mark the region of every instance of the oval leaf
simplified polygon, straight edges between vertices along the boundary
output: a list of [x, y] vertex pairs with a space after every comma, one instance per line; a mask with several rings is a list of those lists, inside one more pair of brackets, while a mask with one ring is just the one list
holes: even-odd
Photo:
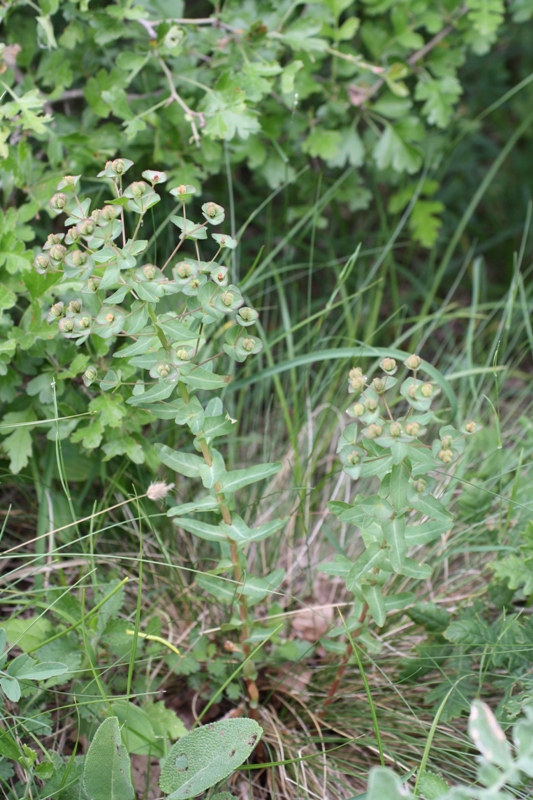
[[242, 718], [219, 721], [194, 730], [171, 747], [161, 774], [160, 787], [164, 793], [171, 793], [167, 800], [185, 800], [200, 794], [228, 776], [247, 759], [262, 735], [262, 729], [254, 720]]
[[131, 780], [129, 759], [126, 749], [122, 743], [118, 721], [118, 717], [110, 717], [101, 724], [96, 733], [86, 756], [83, 775], [85, 789], [91, 800], [134, 800], [134, 791]]

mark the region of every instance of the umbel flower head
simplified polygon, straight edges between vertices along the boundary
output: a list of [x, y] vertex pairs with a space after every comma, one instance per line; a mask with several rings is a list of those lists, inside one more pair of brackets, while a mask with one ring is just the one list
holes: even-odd
[[164, 481], [159, 481], [157, 482], [152, 482], [148, 488], [146, 494], [149, 499], [155, 501], [159, 500], [164, 499], [169, 492], [174, 488], [174, 484], [168, 484]]

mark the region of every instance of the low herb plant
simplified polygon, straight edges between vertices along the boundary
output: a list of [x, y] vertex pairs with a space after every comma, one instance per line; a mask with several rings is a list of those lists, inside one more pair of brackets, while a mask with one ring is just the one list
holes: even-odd
[[[284, 570], [276, 570], [264, 578], [249, 579], [245, 547], [271, 535], [285, 523], [278, 519], [253, 528], [236, 511], [235, 493], [241, 488], [277, 474], [280, 463], [257, 463], [245, 469], [229, 470], [215, 440], [234, 435], [236, 421], [228, 414], [219, 395], [229, 381], [230, 361], [241, 363], [264, 346], [253, 328], [259, 314], [246, 304], [238, 287], [230, 283], [229, 268], [216, 260], [238, 244], [232, 237], [211, 230], [224, 222], [224, 209], [214, 201], [202, 204], [202, 221], [191, 219], [187, 202], [197, 191], [191, 185], [180, 185], [170, 190], [180, 207], [170, 220], [177, 228], [177, 243], [171, 253], [159, 259], [159, 264], [147, 263], [143, 255], [150, 242], [140, 238], [146, 214], [161, 199], [156, 189], [167, 180], [164, 172], [144, 171], [141, 180], [126, 184], [125, 177], [133, 162], [123, 158], [108, 162], [100, 174], [114, 194], [101, 208], [91, 209], [91, 200], [79, 194], [80, 176], [66, 176], [60, 182], [49, 206], [55, 214], [66, 214], [66, 233], [52, 233], [34, 262], [36, 272], [51, 276], [56, 301], [51, 305], [47, 319], [64, 339], [78, 348], [80, 353], [71, 362], [83, 382], [94, 419], [71, 434], [71, 440], [87, 447], [98, 446], [109, 426], [112, 438], [103, 443], [104, 451], [135, 456], [145, 445], [147, 431], [166, 439], [154, 445], [159, 461], [181, 477], [200, 480], [204, 488], [199, 494], [192, 488], [190, 500], [168, 510], [182, 530], [219, 545], [220, 561], [211, 574], [198, 579], [202, 587], [215, 598], [237, 603], [238, 615], [228, 626], [238, 632], [240, 642], [233, 647], [242, 657], [249, 704], [253, 714], [258, 702], [256, 667], [251, 656], [250, 638], [254, 632], [256, 642], [269, 635], [254, 620], [249, 608], [282, 583]], [[157, 481], [148, 491], [149, 499], [163, 499], [171, 487]], [[205, 248], [209, 233], [212, 254], [201, 256], [199, 244]], [[184, 243], [191, 243], [192, 254], [181, 256]]]
[[[430, 578], [432, 567], [408, 555], [451, 530], [454, 516], [439, 498], [442, 479], [450, 475], [465, 446], [465, 438], [481, 428], [475, 421], [467, 421], [458, 429], [451, 424], [441, 425], [437, 439], [431, 435], [438, 418], [431, 405], [443, 386], [449, 396], [454, 396], [443, 376], [416, 354], [406, 357], [403, 365], [410, 374], [401, 381], [397, 378], [398, 366], [396, 359], [387, 356], [379, 362], [382, 373], [369, 381], [359, 366], [349, 372], [349, 391], [355, 398], [346, 411], [354, 420], [343, 431], [337, 449], [345, 473], [354, 480], [372, 478], [376, 487], [374, 494], [357, 493], [352, 503], [333, 501], [328, 504], [329, 509], [342, 522], [357, 525], [364, 550], [354, 561], [342, 555], [336, 555], [333, 561], [320, 566], [326, 573], [342, 577], [355, 598], [352, 611], [345, 624], [354, 642], [373, 649], [375, 643], [369, 631], [370, 620], [379, 627], [383, 627], [388, 612], [404, 610], [414, 603], [415, 596], [412, 592], [387, 593], [390, 576], [396, 574], [420, 581]], [[351, 651], [351, 643], [346, 658], [330, 688], [326, 703], [332, 702]], [[344, 625], [334, 632], [338, 636], [345, 632]], [[434, 379], [427, 381], [428, 371]]]
[[[197, 796], [226, 778], [249, 757], [262, 735], [262, 729], [253, 719], [226, 719], [193, 730], [173, 745], [163, 763], [159, 785], [163, 792], [168, 795], [167, 800], [185, 800]], [[108, 717], [100, 726], [91, 744], [84, 763], [83, 786], [89, 800], [134, 800], [135, 794], [131, 779], [130, 763], [128, 753], [122, 741], [118, 717]], [[228, 791], [213, 795], [213, 800], [236, 800]]]
[[[480, 754], [478, 758], [477, 782], [472, 786], [458, 785], [451, 788], [442, 777], [423, 768], [419, 770], [412, 790], [390, 769], [382, 766], [371, 770], [366, 800], [414, 800], [419, 797], [429, 800], [508, 800], [517, 796], [525, 797], [530, 795], [533, 776], [533, 708], [527, 705], [524, 716], [512, 728], [513, 747], [509, 742], [488, 705], [475, 700], [471, 707], [468, 729], [470, 738]], [[529, 790], [528, 795], [522, 792]]]

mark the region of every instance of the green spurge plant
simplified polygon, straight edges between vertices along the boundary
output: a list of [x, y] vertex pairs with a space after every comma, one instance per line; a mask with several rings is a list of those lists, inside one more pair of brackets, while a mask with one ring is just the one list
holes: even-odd
[[[415, 601], [412, 593], [387, 594], [386, 585], [392, 573], [423, 581], [431, 575], [432, 568], [409, 555], [415, 549], [433, 541], [451, 529], [454, 517], [437, 496], [439, 489], [438, 478], [449, 472], [464, 449], [466, 437], [481, 428], [478, 423], [469, 420], [458, 429], [448, 423], [440, 428], [438, 437], [429, 444], [424, 441], [437, 417], [430, 407], [440, 390], [436, 383], [421, 379], [426, 367], [434, 376], [436, 371], [416, 354], [406, 357], [404, 365], [411, 374], [399, 384], [396, 375], [399, 366], [394, 358], [384, 357], [379, 364], [383, 373], [368, 381], [361, 368], [355, 367], [349, 372], [349, 392], [356, 397], [346, 411], [355, 421], [347, 426], [340, 437], [338, 449], [344, 472], [354, 480], [371, 477], [379, 484], [374, 494], [358, 493], [352, 503], [333, 501], [328, 504], [329, 510], [343, 522], [355, 524], [359, 529], [364, 550], [355, 561], [338, 554], [320, 568], [329, 574], [342, 577], [355, 598], [352, 612], [346, 622], [348, 628], [362, 645], [373, 646], [368, 633], [368, 615], [379, 628], [385, 624], [387, 612], [403, 610]], [[332, 700], [342, 674], [342, 666], [330, 690], [328, 701]], [[339, 628], [336, 635], [344, 633], [344, 628]], [[394, 387], [400, 391], [390, 394]], [[441, 375], [440, 384], [446, 385]]]
[[468, 731], [472, 741], [479, 752], [477, 783], [472, 786], [459, 785], [452, 788], [439, 776], [425, 770], [419, 772], [412, 792], [392, 770], [382, 767], [371, 770], [366, 800], [414, 800], [417, 796], [431, 800], [509, 800], [516, 795], [505, 789], [511, 787], [531, 788], [531, 780], [533, 776], [533, 710], [530, 706], [525, 708], [525, 717], [513, 726], [512, 733], [515, 753], [488, 705], [476, 700], [471, 707]]
[[[35, 270], [52, 277], [55, 298], [47, 317], [64, 339], [86, 349], [91, 355], [74, 357], [90, 398], [89, 409], [97, 413], [89, 425], [75, 431], [71, 439], [90, 447], [98, 444], [107, 425], [120, 434], [111, 452], [128, 452], [128, 438], [135, 453], [141, 444], [129, 433], [136, 424], [141, 432], [150, 424], [155, 433], [157, 419], [170, 423], [161, 429], [171, 444], [184, 439], [176, 427], [189, 429], [195, 452], [161, 443], [154, 445], [161, 462], [181, 476], [202, 481], [205, 491], [188, 502], [171, 508], [169, 514], [177, 519], [181, 529], [221, 546], [221, 560], [213, 575], [203, 576], [202, 586], [217, 598], [236, 599], [240, 613], [233, 626], [240, 631], [243, 668], [251, 709], [257, 707], [256, 669], [250, 657], [250, 637], [253, 625], [249, 610], [252, 603], [262, 599], [283, 580], [284, 570], [276, 570], [266, 578], [246, 582], [247, 565], [244, 550], [248, 544], [270, 536], [285, 523], [280, 519], [252, 528], [235, 511], [235, 494], [238, 490], [277, 473], [280, 463], [255, 464], [247, 469], [227, 470], [223, 455], [214, 445], [216, 439], [233, 434], [235, 424], [218, 396], [209, 399], [209, 393], [222, 390], [231, 378], [226, 372], [218, 373], [214, 367], [229, 361], [241, 362], [262, 350], [262, 340], [252, 331], [259, 314], [246, 305], [237, 286], [230, 284], [228, 268], [216, 260], [224, 249], [236, 248], [237, 241], [221, 233], [212, 233], [214, 256], [202, 261], [198, 242], [208, 239], [208, 229], [224, 222], [224, 208], [211, 201], [202, 206], [203, 222], [190, 219], [186, 202], [196, 191], [191, 185], [179, 185], [170, 191], [178, 201], [181, 213], [170, 218], [179, 231], [178, 241], [172, 252], [157, 265], [143, 260], [149, 242], [138, 238], [147, 212], [160, 198], [155, 188], [166, 181], [165, 172], [143, 171], [143, 180], [124, 185], [124, 176], [133, 163], [125, 158], [108, 162], [99, 176], [110, 182], [116, 196], [101, 208], [90, 210], [90, 199], [78, 196], [79, 175], [62, 178], [50, 203], [52, 210], [66, 214], [67, 234], [51, 234], [42, 252], [34, 260]], [[148, 492], [149, 499], [163, 499], [170, 489], [163, 483], [153, 483]], [[186, 241], [192, 243], [194, 256], [182, 258], [179, 252]], [[219, 519], [215, 524], [189, 515], [198, 513]], [[126, 211], [137, 215], [130, 231]], [[233, 578], [219, 577], [230, 570]]]

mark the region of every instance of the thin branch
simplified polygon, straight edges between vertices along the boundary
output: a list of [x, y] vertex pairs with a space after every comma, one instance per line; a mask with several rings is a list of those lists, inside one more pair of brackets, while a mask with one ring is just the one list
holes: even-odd
[[[228, 31], [237, 35], [242, 35], [245, 31], [241, 28], [237, 28], [226, 23], [215, 17], [209, 17], [205, 18], [174, 18], [166, 20], [154, 20], [150, 25], [157, 25], [164, 21], [171, 22], [180, 25], [199, 25], [203, 26], [208, 25]], [[137, 20], [142, 24], [141, 20]]]
[[[411, 55], [407, 60], [408, 65], [413, 67], [443, 40], [448, 35], [455, 30], [455, 26], [451, 24], [445, 27], [440, 31], [422, 47]], [[371, 86], [367, 88], [356, 85], [349, 86], [348, 89], [350, 100], [354, 106], [361, 106], [381, 89], [385, 82], [385, 78], [380, 78]], [[462, 8], [459, 16], [464, 16], [468, 9]]]
[[185, 113], [187, 121], [190, 123], [194, 139], [198, 147], [200, 146], [200, 136], [195, 122], [195, 118], [199, 119], [201, 128], [205, 126], [205, 120], [204, 115], [200, 112], [196, 112], [189, 107], [177, 92], [173, 80], [173, 76], [165, 62], [161, 57], [158, 57], [158, 61], [167, 79], [170, 93], [169, 103], [176, 102], [182, 108]]

